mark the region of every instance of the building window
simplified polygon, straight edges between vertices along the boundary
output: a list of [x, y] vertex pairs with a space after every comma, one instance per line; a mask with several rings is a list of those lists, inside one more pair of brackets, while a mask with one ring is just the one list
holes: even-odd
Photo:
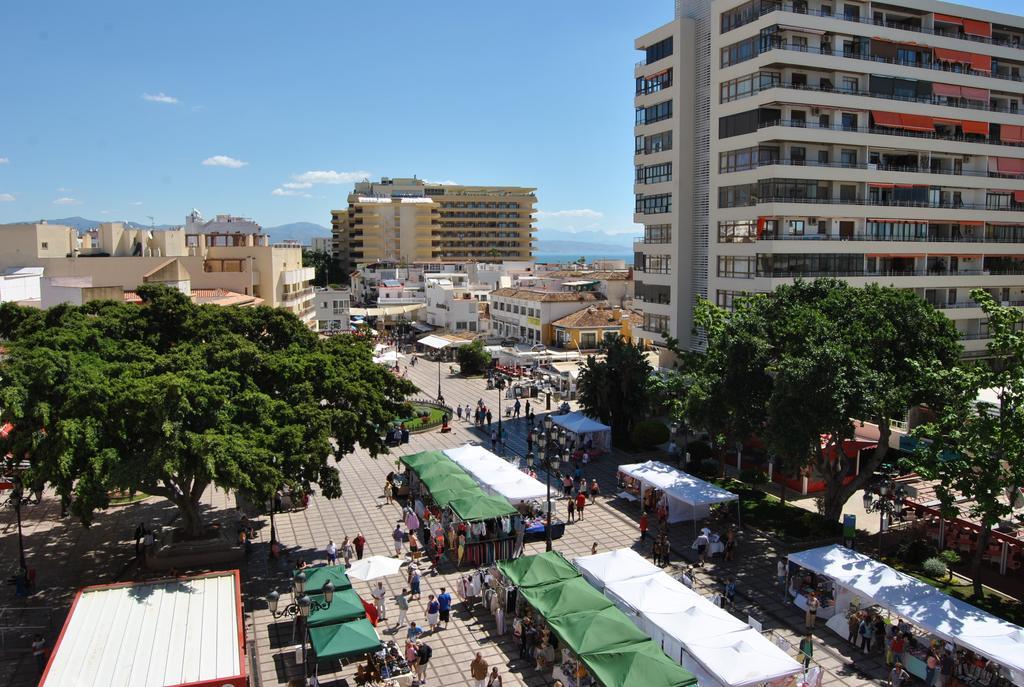
[[763, 3], [762, 0], [752, 0], [736, 7], [723, 11], [721, 15], [721, 33], [725, 33], [739, 27], [751, 22], [758, 18], [763, 12], [762, 5], [772, 6], [768, 3]]
[[718, 206], [720, 208], [743, 207], [756, 204], [756, 186], [752, 184], [720, 187]]
[[665, 255], [643, 255], [642, 271], [646, 273], [659, 274], [669, 274], [671, 261], [670, 257]]
[[648, 154], [671, 150], [672, 148], [672, 131], [668, 131], [646, 136], [636, 136], [636, 143], [635, 154]]
[[645, 63], [646, 65], [669, 56], [673, 54], [673, 37], [669, 37], [658, 42], [645, 49]]
[[664, 334], [669, 332], [669, 317], [664, 315], [656, 315], [648, 313], [644, 313], [644, 317], [643, 328], [648, 331]]
[[739, 42], [725, 47], [721, 49], [721, 67], [725, 67], [739, 63], [754, 58], [758, 53], [757, 47], [758, 37], [752, 37]]
[[781, 83], [781, 74], [777, 72], [759, 72], [722, 83], [720, 87], [720, 102], [724, 103], [744, 98], [770, 88], [777, 86]]
[[641, 125], [653, 123], [667, 119], [672, 116], [672, 101], [669, 100], [646, 107], [636, 107], [636, 125]]
[[757, 275], [765, 277], [817, 276], [856, 276], [864, 273], [864, 256], [860, 254], [760, 254], [757, 259]]
[[656, 74], [644, 77], [637, 77], [636, 82], [636, 95], [642, 95], [651, 94], [672, 86], [672, 69], [670, 68]]
[[671, 194], [662, 194], [650, 196], [645, 196], [637, 193], [636, 200], [635, 212], [645, 214], [658, 214], [670, 212], [672, 207], [672, 198]]
[[641, 184], [649, 184], [670, 181], [672, 177], [672, 162], [648, 166], [636, 166], [636, 183]]
[[644, 231], [644, 243], [653, 244], [660, 244], [671, 243], [671, 224], [661, 224], [645, 226]]
[[731, 222], [718, 222], [718, 243], [749, 243], [754, 241], [758, 238], [757, 233], [757, 220], [743, 220]]
[[716, 290], [716, 305], [721, 308], [731, 310], [735, 309], [735, 299], [751, 296], [751, 292], [746, 291], [726, 290]]
[[596, 333], [592, 332], [585, 332], [581, 334], [581, 348], [586, 349], [592, 349], [597, 347], [597, 340]]
[[718, 256], [717, 276], [721, 277], [744, 278], [753, 278], [755, 271], [755, 258], [748, 256]]

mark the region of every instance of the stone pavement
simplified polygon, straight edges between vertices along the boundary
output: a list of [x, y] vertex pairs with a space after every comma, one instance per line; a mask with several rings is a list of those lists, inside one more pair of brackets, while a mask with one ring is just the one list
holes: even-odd
[[[386, 505], [382, 486], [398, 455], [457, 446], [473, 440], [489, 447], [489, 438], [466, 422], [453, 421], [453, 432], [444, 435], [436, 430], [412, 436], [410, 443], [374, 459], [360, 449], [339, 462], [345, 496], [333, 501], [314, 496], [306, 510], [276, 515], [278, 539], [289, 549], [289, 558], [274, 562], [268, 560], [269, 523], [263, 523], [252, 555], [243, 567], [247, 636], [254, 646], [260, 685], [283, 685], [302, 675], [302, 666], [296, 663], [290, 623], [271, 618], [264, 597], [271, 589], [288, 590], [295, 555], [318, 564], [331, 537], [336, 543], [361, 531], [367, 540], [367, 554], [392, 555], [391, 532], [400, 513], [399, 505]], [[167, 521], [175, 514], [170, 504], [156, 499], [100, 514], [92, 528], [85, 529], [69, 519], [59, 520], [57, 502], [51, 497], [27, 509], [26, 528], [29, 565], [39, 567], [41, 593], [28, 601], [13, 599], [13, 587], [4, 587], [2, 606], [54, 607], [53, 619], [45, 633], [51, 642], [56, 638], [76, 587], [134, 577], [140, 573], [132, 564], [131, 533], [138, 520]], [[745, 620], [748, 613], [795, 645], [804, 620], [801, 611], [779, 599], [780, 591], [773, 586], [775, 556], [786, 553], [773, 542], [745, 529], [738, 534], [737, 562], [712, 561], [697, 573], [697, 590], [710, 596], [730, 574], [737, 580], [740, 599], [734, 612]], [[456, 603], [449, 628], [424, 637], [435, 651], [428, 673], [430, 685], [469, 685], [468, 666], [476, 651], [482, 651], [489, 664], [499, 666], [506, 687], [548, 684], [547, 680], [519, 659], [510, 635], [497, 637], [489, 613]], [[631, 455], [616, 451], [591, 463], [586, 477], [598, 479], [602, 493], [596, 506], [587, 508], [585, 521], [568, 525], [564, 538], [555, 541], [555, 548], [569, 558], [588, 554], [595, 540], [600, 551], [637, 545], [639, 507], [614, 498], [616, 465], [647, 460], [652, 454]], [[820, 627], [815, 638], [815, 659], [827, 670], [826, 683], [856, 687], [880, 680], [884, 672], [876, 657], [851, 663], [849, 649], [837, 635]], [[480, 397], [492, 407], [497, 425], [497, 391], [485, 391], [485, 380], [451, 377], [446, 363], [442, 368], [442, 391], [448, 403], [474, 406]], [[421, 600], [411, 602], [409, 618], [423, 625], [427, 595], [453, 585], [460, 575], [444, 563], [440, 575], [423, 577]], [[34, 667], [26, 652], [0, 664], [0, 685], [34, 685]], [[17, 564], [17, 538], [13, 533], [13, 514], [6, 508], [0, 515], [0, 561], [13, 571]], [[428, 398], [435, 396], [438, 366], [422, 359], [408, 374]], [[675, 562], [689, 552], [694, 532], [690, 525], [673, 525], [670, 534]], [[507, 456], [525, 455], [525, 420], [504, 423], [508, 432]], [[354, 666], [321, 666], [321, 685], [340, 684], [340, 678], [353, 676]], [[235, 517], [227, 496], [212, 492], [206, 496], [207, 505], [225, 518]], [[399, 592], [405, 581], [404, 574], [382, 580], [391, 594]], [[369, 600], [369, 583], [353, 581], [356, 592]], [[526, 544], [527, 554], [544, 551], [544, 542]], [[382, 637], [404, 641], [404, 632], [391, 635], [381, 624]], [[388, 621], [398, 616], [393, 602], [389, 602]]]

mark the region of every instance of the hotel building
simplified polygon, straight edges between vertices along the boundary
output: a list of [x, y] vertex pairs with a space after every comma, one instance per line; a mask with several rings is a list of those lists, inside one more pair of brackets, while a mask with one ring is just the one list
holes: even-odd
[[[637, 68], [637, 220], [645, 226], [644, 242], [637, 244], [637, 294], [655, 296], [644, 300], [645, 330], [660, 324], [665, 313], [679, 321], [668, 333], [687, 337], [697, 294], [728, 308], [738, 294], [767, 291], [801, 277], [835, 276], [857, 285], [875, 283], [913, 290], [956, 322], [967, 356], [983, 354], [988, 334], [985, 318], [968, 293], [982, 287], [1006, 304], [1024, 304], [1024, 18], [928, 0], [898, 2], [685, 0], [677, 3], [676, 20], [636, 40], [646, 59]], [[697, 216], [703, 178], [707, 178], [706, 230]], [[646, 141], [667, 134], [676, 151], [653, 150]], [[681, 137], [695, 135], [692, 147], [678, 149]]]

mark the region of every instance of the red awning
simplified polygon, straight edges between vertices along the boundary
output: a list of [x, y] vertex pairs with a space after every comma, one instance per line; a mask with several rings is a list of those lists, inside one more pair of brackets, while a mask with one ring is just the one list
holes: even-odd
[[957, 25], [963, 25], [965, 20], [954, 16], [936, 13], [934, 15], [934, 20], [945, 23]]
[[1017, 125], [1002, 124], [1001, 127], [1001, 139], [1003, 142], [1014, 143], [1024, 142], [1024, 127]]
[[902, 128], [911, 131], [917, 131], [934, 132], [935, 126], [934, 120], [932, 117], [920, 115], [900, 114]]
[[1013, 198], [1014, 202], [1019, 203], [1024, 203], [1024, 191], [1013, 191]]
[[897, 128], [901, 128], [902, 124], [900, 114], [880, 111], [872, 111], [872, 115], [874, 119], [876, 126], [880, 126]]
[[963, 132], [966, 134], [980, 134], [987, 137], [989, 133], [989, 123], [963, 120], [962, 125]]
[[934, 121], [937, 125], [942, 124], [952, 126], [961, 126], [962, 122], [958, 119], [934, 118]]
[[999, 173], [1006, 174], [1016, 174], [1014, 175], [1024, 174], [1024, 159], [1018, 158], [1006, 158], [1000, 157], [996, 159], [996, 168]]
[[[917, 185], [911, 184], [894, 184], [895, 189], [896, 188], [915, 188], [916, 186]], [[897, 221], [899, 220], [894, 220]]]
[[962, 226], [984, 226], [986, 222], [982, 221], [974, 221], [960, 220], [956, 222]]
[[932, 83], [933, 95], [954, 98], [960, 98], [962, 95], [962, 90], [960, 86], [941, 83]]
[[992, 60], [991, 56], [974, 54], [969, 54], [970, 59], [969, 61], [972, 69], [986, 73], [990, 73], [992, 69]]
[[880, 188], [894, 188], [894, 183], [874, 182], [869, 182], [868, 185], [869, 187]]
[[939, 61], [957, 63], [971, 63], [971, 53], [943, 48], [933, 48], [935, 59]]
[[992, 28], [991, 23], [982, 21], [968, 19], [964, 18], [963, 21], [964, 33], [974, 36], [985, 37], [992, 37]]
[[962, 96], [968, 100], [977, 101], [988, 103], [990, 97], [990, 93], [989, 89], [969, 87], [962, 87], [961, 90]]
[[766, 221], [766, 217], [760, 215], [757, 219], [757, 225], [756, 234], [758, 239], [760, 239], [764, 233]]

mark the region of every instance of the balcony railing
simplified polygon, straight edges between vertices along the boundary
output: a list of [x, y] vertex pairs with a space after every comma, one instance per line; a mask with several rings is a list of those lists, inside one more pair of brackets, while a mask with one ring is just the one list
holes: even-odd
[[751, 170], [776, 165], [780, 166], [809, 167], [844, 169], [851, 169], [887, 172], [932, 174], [989, 178], [1024, 179], [1024, 173], [1014, 174], [956, 169], [933, 169], [927, 167], [873, 163], [822, 162], [810, 160], [775, 159], [755, 160], [746, 165], [729, 168], [723, 170], [720, 165], [720, 173], [731, 173]]
[[[746, 206], [771, 203], [819, 204], [855, 206], [897, 207], [931, 209], [972, 210], [1010, 212], [1024, 212], [1024, 204], [1016, 204], [1006, 207], [997, 207], [982, 203], [944, 202], [925, 202], [894, 200], [877, 200], [861, 198], [848, 199], [836, 198], [817, 198], [774, 196], [758, 197]], [[743, 207], [743, 205], [734, 205], [729, 207]]]
[[977, 136], [968, 137], [961, 135], [942, 135], [935, 133], [888, 129], [877, 127], [865, 127], [842, 125], [823, 125], [818, 122], [802, 120], [771, 120], [759, 123], [758, 130], [778, 126], [797, 128], [838, 131], [846, 133], [865, 133], [912, 138], [940, 140], [976, 144], [984, 144], [1014, 147], [1024, 147], [1024, 142], [1011, 142]]
[[[914, 97], [882, 94], [868, 91], [835, 87], [828, 87], [778, 82], [774, 82], [764, 86], [753, 86], [750, 91], [722, 99], [722, 102], [730, 102], [744, 99], [772, 89], [783, 89], [875, 98], [889, 100], [927, 104], [970, 110], [1018, 114], [1019, 109], [1011, 106], [1001, 107], [995, 107], [988, 103], [982, 103], [961, 98], [958, 102], [948, 102], [949, 99], [941, 96]], [[816, 103], [821, 106], [826, 103]]]
[[822, 270], [810, 271], [773, 271], [757, 270], [756, 276], [760, 278], [836, 277], [917, 277], [921, 276], [945, 278], [963, 276], [969, 277], [988, 276], [1010, 276], [1024, 274], [1024, 267], [1018, 268], [991, 269], [987, 270], [961, 270], [954, 272], [946, 270], [871, 270], [849, 271]]
[[954, 38], [975, 42], [1015, 48], [1021, 48], [1020, 40], [998, 41], [988, 37], [964, 35], [954, 35], [944, 31], [906, 24], [901, 22], [893, 22], [877, 21], [872, 18], [814, 10], [798, 4], [770, 3], [763, 3], [756, 16], [752, 15], [746, 20], [731, 26], [727, 32], [753, 22], [763, 16], [775, 11], [780, 11], [819, 17], [894, 29], [923, 34]]
[[[916, 236], [881, 235], [859, 234], [847, 235], [825, 234], [814, 234], [794, 235], [765, 233], [758, 241], [860, 241], [864, 242], [877, 241], [940, 243], [1024, 243], [1024, 235], [1016, 237], [1004, 237], [942, 236], [936, 235]], [[719, 243], [752, 243], [756, 239], [750, 238], [731, 241], [720, 240]]]
[[293, 303], [297, 301], [306, 299], [310, 297], [314, 294], [314, 289], [311, 287], [307, 287], [299, 290], [283, 294], [282, 301], [286, 303]]

